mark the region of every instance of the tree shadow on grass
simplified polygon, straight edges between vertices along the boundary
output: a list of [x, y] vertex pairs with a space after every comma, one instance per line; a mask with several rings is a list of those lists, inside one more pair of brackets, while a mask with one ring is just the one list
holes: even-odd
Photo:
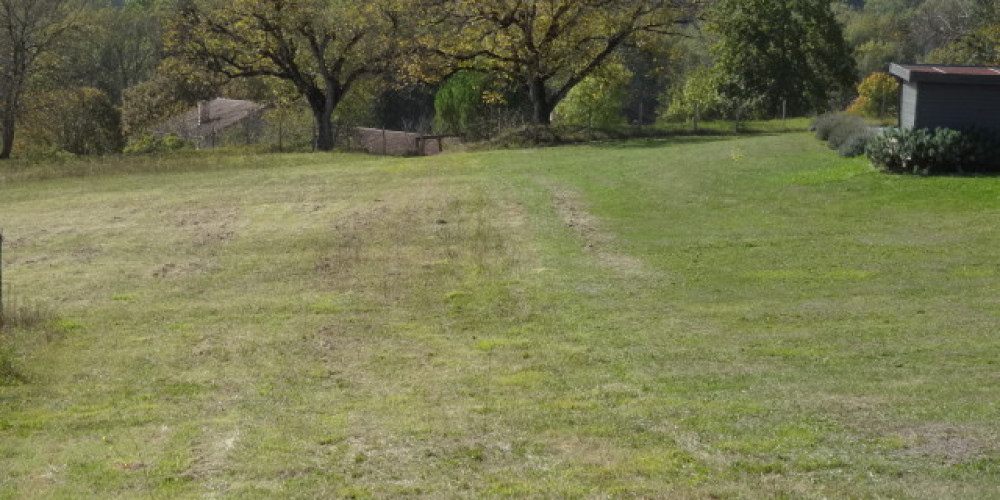
[[472, 145], [471, 150], [538, 148], [578, 145], [593, 145], [612, 148], [653, 148], [668, 145], [722, 141], [738, 137], [755, 136], [769, 136], [801, 131], [794, 128], [786, 130], [762, 130], [750, 128], [707, 128], [696, 131], [645, 127], [629, 127], [597, 128], [557, 126], [531, 126], [518, 129], [509, 130], [491, 140]]
[[621, 149], [646, 148], [655, 148], [672, 145], [695, 144], [701, 144], [714, 142], [727, 141], [742, 137], [761, 137], [781, 135], [781, 132], [763, 131], [744, 131], [738, 132], [709, 130], [696, 132], [681, 132], [665, 134], [661, 136], [605, 141], [601, 143], [605, 147]]
[[739, 136], [735, 134], [716, 134], [685, 135], [675, 135], [653, 138], [631, 139], [601, 142], [601, 145], [611, 149], [627, 149], [658, 148], [672, 145], [695, 144], [700, 144], [732, 140]]

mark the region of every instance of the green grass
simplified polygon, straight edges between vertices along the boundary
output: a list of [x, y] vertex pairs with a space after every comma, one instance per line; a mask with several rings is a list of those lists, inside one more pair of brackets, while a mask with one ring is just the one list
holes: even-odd
[[1000, 346], [995, 338], [1000, 315], [997, 217], [1000, 213], [1000, 178], [909, 178], [876, 173], [862, 160], [844, 160], [804, 133], [747, 137], [716, 136], [396, 159], [344, 155], [204, 156], [118, 160], [92, 167], [21, 166], [0, 176], [0, 225], [5, 229], [4, 280], [20, 304], [38, 304], [47, 319], [7, 329], [2, 339], [11, 367], [0, 394], [0, 498], [136, 497], [323, 498], [353, 497], [595, 497], [986, 498], [1000, 489]]

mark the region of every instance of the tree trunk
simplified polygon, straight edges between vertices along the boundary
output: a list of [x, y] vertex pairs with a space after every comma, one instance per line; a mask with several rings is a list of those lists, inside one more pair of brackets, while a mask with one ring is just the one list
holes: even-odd
[[315, 104], [311, 103], [313, 113], [316, 124], [316, 129], [317, 133], [316, 140], [316, 149], [319, 151], [331, 151], [334, 147], [334, 128], [332, 122], [332, 115], [333, 109], [326, 105], [325, 99], [323, 104], [317, 107]]
[[533, 120], [536, 125], [541, 125], [548, 126], [551, 122], [551, 114], [554, 108], [554, 103], [551, 103], [547, 92], [546, 92], [544, 80], [537, 78], [531, 82], [529, 89], [529, 96], [533, 105]]
[[0, 160], [5, 160], [10, 158], [13, 146], [15, 132], [16, 118], [16, 114], [13, 108], [13, 104], [3, 107], [3, 114], [0, 126], [2, 130], [2, 148], [0, 148]]

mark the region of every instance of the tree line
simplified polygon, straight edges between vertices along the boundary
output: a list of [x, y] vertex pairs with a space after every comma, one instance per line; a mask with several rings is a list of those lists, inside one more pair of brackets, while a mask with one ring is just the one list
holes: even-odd
[[650, 123], [657, 119], [685, 119], [696, 105], [705, 117], [745, 118], [816, 113], [844, 106], [855, 96], [855, 83], [893, 62], [1000, 64], [1000, 8], [990, 0], [477, 0], [0, 0], [0, 159], [8, 159], [16, 148], [48, 147], [83, 155], [120, 151], [127, 137], [147, 133], [162, 121], [201, 100], [224, 94], [286, 107], [302, 104], [313, 124], [316, 149], [328, 150], [336, 147], [338, 126], [348, 114], [377, 125], [421, 123], [445, 132], [484, 136], [496, 132], [485, 121], [548, 126], [553, 119], [584, 124]]

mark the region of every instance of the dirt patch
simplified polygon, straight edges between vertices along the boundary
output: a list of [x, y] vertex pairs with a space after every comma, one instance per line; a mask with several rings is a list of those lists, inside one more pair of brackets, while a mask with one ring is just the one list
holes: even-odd
[[818, 408], [829, 414], [840, 415], [846, 427], [866, 439], [888, 439], [899, 447], [898, 453], [911, 458], [920, 457], [930, 459], [947, 466], [970, 462], [998, 451], [996, 435], [981, 428], [944, 423], [915, 423], [907, 426], [887, 420], [886, 409], [900, 404], [889, 397], [836, 395], [816, 395], [820, 404]]
[[218, 475], [227, 467], [230, 455], [240, 437], [240, 433], [237, 429], [227, 433], [217, 434], [205, 429], [205, 440], [195, 447], [196, 457], [191, 467], [183, 473], [182, 477], [192, 480], [210, 478]]
[[592, 254], [601, 265], [621, 273], [630, 274], [636, 274], [643, 271], [643, 261], [629, 255], [613, 251], [614, 236], [602, 230], [598, 219], [587, 211], [583, 202], [578, 194], [562, 186], [546, 184], [553, 197], [553, 204], [562, 217], [566, 225], [578, 235], [585, 249]]
[[20, 248], [28, 246], [31, 244], [30, 240], [24, 237], [12, 238], [4, 235], [3, 245], [8, 248]]
[[333, 221], [330, 252], [316, 263], [316, 271], [329, 277], [341, 289], [363, 291], [389, 291], [414, 285], [424, 286], [426, 280], [437, 281], [452, 276], [471, 261], [478, 265], [503, 266], [524, 250], [512, 241], [518, 237], [520, 227], [527, 223], [524, 207], [516, 203], [490, 199], [475, 191], [455, 191], [432, 182], [423, 182], [389, 192], [362, 207], [343, 214]]
[[168, 263], [158, 267], [152, 272], [152, 276], [158, 278], [170, 278], [206, 274], [213, 271], [217, 268], [214, 263], [206, 261], [194, 261], [183, 263]]
[[235, 235], [237, 228], [237, 216], [235, 211], [230, 210], [204, 209], [203, 210], [183, 211], [176, 215], [175, 226], [190, 230], [193, 235], [195, 245], [200, 246], [228, 241]]
[[320, 203], [314, 202], [304, 202], [293, 205], [293, 208], [297, 213], [312, 214], [322, 211], [325, 207], [325, 205]]
[[896, 430], [893, 435], [901, 440], [906, 446], [906, 454], [914, 456], [922, 456], [936, 459], [949, 466], [968, 462], [986, 455], [996, 450], [995, 437], [985, 435], [977, 429], [971, 427], [942, 423], [928, 423]]
[[81, 263], [88, 264], [92, 262], [103, 253], [103, 248], [92, 246], [81, 246], [73, 249], [72, 253], [74, 260]]

